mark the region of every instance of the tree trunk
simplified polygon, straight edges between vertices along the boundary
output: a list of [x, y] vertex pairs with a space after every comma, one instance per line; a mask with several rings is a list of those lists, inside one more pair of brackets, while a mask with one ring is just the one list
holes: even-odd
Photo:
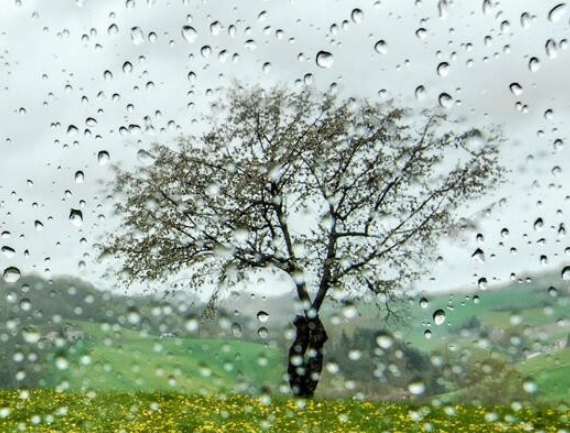
[[296, 337], [290, 349], [289, 354], [288, 374], [290, 386], [293, 393], [296, 397], [307, 398], [312, 398], [320, 378], [323, 367], [323, 347], [328, 338], [323, 324], [319, 317], [309, 319], [304, 316], [297, 315], [293, 323], [296, 329]]

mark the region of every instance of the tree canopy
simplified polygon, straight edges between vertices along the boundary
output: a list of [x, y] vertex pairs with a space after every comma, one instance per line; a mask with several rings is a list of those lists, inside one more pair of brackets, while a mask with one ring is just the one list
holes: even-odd
[[[424, 272], [441, 237], [454, 226], [454, 211], [464, 202], [477, 198], [502, 179], [503, 170], [499, 163], [500, 133], [493, 129], [485, 132], [472, 128], [460, 132], [446, 129], [449, 123], [443, 114], [432, 112], [418, 113], [365, 100], [341, 98], [308, 90], [242, 88], [235, 86], [215, 104], [204, 122], [206, 133], [180, 137], [176, 144], [155, 144], [150, 151], [152, 162], [134, 171], [117, 168], [114, 186], [116, 209], [124, 224], [110, 235], [101, 252], [119, 258], [127, 281], [161, 280], [188, 268], [191, 272], [189, 287], [195, 289], [227, 279], [238, 279], [251, 270], [270, 269], [290, 276], [305, 314], [294, 319], [298, 334], [290, 354], [290, 375], [306, 375], [291, 385], [314, 390], [322, 367], [322, 348], [327, 337], [317, 314], [330, 291], [348, 294], [370, 291], [386, 304], [396, 292]], [[311, 384], [303, 383], [311, 373]]]
[[[202, 135], [181, 137], [175, 145], [155, 144], [151, 150], [152, 163], [135, 171], [118, 170], [114, 185], [117, 210], [123, 221], [123, 229], [111, 235], [102, 252], [122, 259], [123, 271], [129, 280], [159, 280], [188, 267], [193, 269], [191, 286], [197, 288], [207, 282], [255, 268], [270, 268], [292, 275], [300, 298], [310, 308], [319, 309], [329, 290], [358, 290], [365, 287], [375, 293], [387, 294], [417, 277], [431, 257], [438, 238], [453, 225], [453, 212], [461, 203], [479, 196], [501, 179], [502, 170], [498, 163], [499, 133], [491, 130], [486, 137], [476, 128], [461, 132], [445, 131], [445, 115], [427, 112], [415, 116], [406, 110], [355, 99], [341, 101], [333, 95], [307, 91], [295, 92], [283, 89], [233, 88], [224, 100], [217, 101], [206, 120], [209, 130]], [[311, 288], [316, 294], [313, 300], [310, 296]]]

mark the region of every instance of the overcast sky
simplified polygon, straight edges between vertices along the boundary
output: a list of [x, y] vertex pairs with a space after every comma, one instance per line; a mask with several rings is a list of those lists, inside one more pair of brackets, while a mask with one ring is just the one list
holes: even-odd
[[[557, 139], [567, 142], [570, 93], [567, 82], [570, 65], [567, 43], [570, 13], [556, 1], [359, 1], [210, 1], [0, 0], [0, 220], [3, 245], [15, 250], [15, 255], [0, 255], [2, 269], [12, 266], [46, 275], [69, 274], [85, 277], [101, 287], [112, 287], [115, 282], [101, 279], [103, 267], [94, 263], [94, 242], [114, 226], [100, 182], [111, 178], [110, 164], [99, 164], [99, 152], [108, 152], [112, 163], [134, 166], [140, 162], [137, 154], [153, 141], [172, 142], [181, 134], [201, 131], [200, 116], [219, 92], [234, 80], [259, 84], [313, 85], [324, 90], [336, 82], [343, 95], [375, 98], [418, 109], [437, 107], [444, 92], [453, 98], [443, 108], [454, 119], [464, 118], [464, 125], [502, 124], [507, 139], [502, 148], [502, 162], [511, 169], [506, 185], [464, 211], [466, 217], [501, 199], [505, 200], [486, 217], [477, 216], [478, 230], [441, 244], [441, 261], [418, 287], [428, 291], [463, 286], [475, 287], [478, 278], [507, 282], [511, 274], [560, 266], [565, 258], [566, 239], [557, 235], [560, 223], [568, 225], [568, 146], [554, 146]], [[79, 226], [69, 220], [71, 209], [81, 209], [85, 221]], [[333, 55], [326, 65], [317, 65], [316, 54], [323, 49]], [[485, 263], [476, 262], [470, 257], [478, 246], [485, 252]], [[537, 218], [544, 218], [542, 230], [532, 228]], [[196, 30], [184, 38], [183, 26]], [[476, 243], [476, 232], [483, 234], [484, 242]], [[540, 263], [541, 254], [549, 257], [546, 266]], [[80, 170], [85, 176], [80, 184], [76, 175]], [[508, 237], [500, 236], [503, 228], [509, 229]], [[444, 61], [450, 66], [437, 70]]]

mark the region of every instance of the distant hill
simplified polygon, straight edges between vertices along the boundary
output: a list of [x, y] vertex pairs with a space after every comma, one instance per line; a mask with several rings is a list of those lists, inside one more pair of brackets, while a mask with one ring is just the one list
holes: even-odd
[[[75, 389], [126, 389], [130, 390], [175, 389], [181, 392], [209, 392], [234, 389], [251, 390], [260, 389], [265, 383], [269, 387], [276, 387], [282, 380], [285, 366], [282, 351], [267, 346], [258, 335], [257, 330], [248, 332], [248, 318], [235, 316], [222, 308], [214, 319], [207, 320], [200, 317], [206, 305], [169, 302], [168, 298], [154, 299], [148, 296], [128, 296], [99, 291], [92, 285], [77, 278], [57, 277], [49, 281], [35, 275], [26, 275], [14, 284], [0, 283], [0, 336], [3, 346], [0, 356], [0, 385], [6, 387], [44, 386]], [[25, 363], [17, 362], [22, 356], [28, 359]]]
[[[177, 298], [121, 295], [100, 291], [81, 279], [62, 276], [48, 281], [36, 275], [26, 275], [13, 285], [0, 281], [0, 337], [4, 349], [0, 355], [0, 382], [5, 386], [45, 386], [78, 389], [175, 389], [183, 392], [233, 390], [258, 391], [265, 388], [275, 390], [283, 384], [289, 342], [286, 329], [298, 308], [292, 295], [273, 297], [241, 293], [222, 300], [220, 312], [212, 319], [201, 318], [205, 304], [185, 302], [183, 296]], [[351, 337], [357, 330], [370, 330], [372, 335], [381, 330], [389, 332], [398, 340], [397, 348], [408, 347], [429, 356], [442, 357], [449, 363], [463, 366], [487, 357], [495, 357], [513, 366], [524, 376], [536, 380], [539, 397], [547, 399], [567, 398], [570, 387], [570, 350], [568, 346], [570, 330], [570, 282], [563, 280], [559, 269], [531, 276], [483, 290], [417, 295], [399, 303], [400, 322], [385, 322], [385, 312], [370, 303], [343, 304], [326, 302], [322, 314], [330, 338], [325, 348], [327, 359], [347, 357], [352, 348]], [[349, 379], [350, 371], [341, 371], [332, 376], [328, 369], [319, 390], [330, 393], [329, 383], [340, 383], [336, 391], [350, 395], [354, 392], [344, 386], [344, 374]], [[463, 391], [457, 385], [441, 383], [438, 388], [447, 388], [449, 396], [460, 396]], [[375, 380], [371, 370], [368, 386], [374, 386]], [[353, 361], [341, 365], [357, 365]]]

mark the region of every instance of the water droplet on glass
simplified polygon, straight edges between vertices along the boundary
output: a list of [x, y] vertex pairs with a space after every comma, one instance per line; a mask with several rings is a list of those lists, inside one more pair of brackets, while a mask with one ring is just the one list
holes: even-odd
[[538, 388], [538, 387], [535, 381], [531, 379], [526, 379], [523, 383], [523, 388], [525, 392], [529, 393], [533, 393], [537, 392]]
[[78, 183], [83, 183], [84, 181], [84, 172], [82, 171], [77, 171], [75, 174], [75, 182]]
[[182, 35], [185, 40], [190, 43], [194, 43], [196, 40], [198, 35], [196, 31], [193, 27], [189, 26], [183, 26], [182, 31]]
[[437, 5], [439, 17], [443, 20], [447, 19], [447, 18], [449, 14], [449, 7], [448, 0], [439, 0]]
[[71, 209], [69, 217], [69, 219], [74, 226], [78, 227], [82, 225], [83, 223], [83, 215], [81, 210], [75, 209]]
[[435, 311], [433, 315], [433, 318], [435, 325], [441, 325], [445, 322], [446, 318], [445, 310], [439, 309]]
[[488, 284], [487, 279], [483, 277], [478, 280], [478, 288], [481, 290], [486, 290], [488, 286]]
[[260, 327], [258, 330], [258, 336], [263, 339], [265, 339], [269, 336], [269, 332], [267, 328], [265, 327]]
[[99, 165], [107, 165], [110, 160], [110, 156], [108, 152], [106, 151], [101, 151], [99, 152], [98, 153], [97, 158]]
[[19, 304], [21, 310], [24, 311], [30, 311], [32, 306], [30, 299], [26, 298], [25, 298], [21, 300]]
[[380, 40], [375, 43], [374, 48], [377, 53], [385, 55], [388, 53], [388, 49], [387, 44], [384, 40]]
[[422, 309], [426, 309], [429, 305], [429, 302], [427, 298], [423, 297], [422, 297], [419, 302], [420, 306]]
[[131, 324], [136, 324], [140, 323], [141, 319], [142, 319], [140, 314], [137, 308], [135, 307], [129, 307], [128, 311], [127, 312], [127, 321]]
[[381, 333], [377, 335], [376, 340], [378, 346], [383, 349], [389, 349], [393, 344], [393, 337], [388, 334], [385, 333]]
[[348, 352], [348, 358], [353, 361], [357, 361], [361, 358], [362, 354], [363, 353], [359, 350], [357, 349], [353, 349]]
[[542, 218], [537, 218], [534, 223], [533, 226], [534, 230], [538, 232], [539, 232], [543, 229], [544, 225], [544, 222]]
[[8, 246], [3, 246], [1, 249], [2, 253], [8, 258], [10, 258], [14, 257], [15, 253], [15, 250], [12, 248]]
[[74, 125], [69, 125], [67, 129], [67, 135], [71, 137], [76, 136], [78, 132], [78, 128]]
[[259, 311], [257, 314], [257, 318], [261, 323], [265, 323], [267, 322], [269, 318], [269, 314], [267, 312], [263, 311]]
[[[484, 148], [487, 143], [482, 133], [478, 129], [470, 132], [468, 136], [466, 136], [466, 143], [469, 148], [475, 150], [475, 149], [479, 150]], [[478, 234], [477, 239], [478, 241], [482, 240], [482, 235]]]
[[423, 394], [426, 390], [426, 388], [424, 383], [421, 379], [417, 379], [409, 383], [408, 388], [409, 392], [413, 394], [414, 395], [419, 395]]
[[478, 247], [472, 255], [472, 259], [477, 262], [482, 263], [486, 262], [485, 261], [485, 254], [483, 250], [479, 248]]
[[338, 364], [334, 362], [330, 362], [326, 363], [325, 367], [328, 372], [332, 374], [337, 374], [340, 370], [340, 369]]
[[423, 40], [424, 39], [427, 37], [427, 30], [424, 28], [418, 28], [415, 33], [418, 38]]
[[237, 338], [240, 338], [242, 335], [242, 330], [241, 326], [237, 323], [233, 323], [231, 327], [231, 331], [233, 336]]
[[523, 92], [523, 90], [522, 86], [518, 83], [515, 82], [510, 84], [509, 88], [512, 94], [516, 96], [520, 96]]
[[441, 62], [437, 67], [437, 74], [442, 77], [444, 77], [448, 75], [449, 73], [449, 67], [450, 67], [449, 63], [445, 62]]
[[529, 13], [527, 12], [525, 12], [521, 14], [520, 20], [521, 26], [523, 29], [527, 29], [530, 27], [531, 23], [531, 17]]
[[424, 99], [426, 95], [426, 91], [424, 86], [423, 85], [419, 85], [421, 86], [416, 87], [415, 92], [415, 96], [418, 101], [420, 101]]
[[199, 322], [197, 318], [193, 316], [190, 316], [186, 318], [185, 323], [185, 327], [187, 331], [192, 332], [196, 332], [199, 328]]
[[131, 73], [133, 69], [133, 64], [127, 61], [123, 64], [122, 69], [124, 73]]
[[550, 39], [546, 42], [545, 49], [548, 58], [551, 59], [555, 59], [558, 55], [558, 51], [556, 42], [552, 39]]
[[218, 36], [221, 32], [223, 28], [220, 22], [218, 21], [213, 21], [215, 22], [211, 23], [210, 28], [211, 33], [215, 36]]
[[28, 327], [23, 328], [21, 333], [24, 341], [29, 344], [34, 344], [41, 340], [41, 335], [40, 331], [36, 328], [32, 326], [28, 326]]
[[529, 61], [528, 65], [529, 69], [531, 72], [535, 72], [539, 70], [540, 68], [540, 62], [538, 58], [534, 57], [532, 57]]
[[351, 13], [351, 17], [352, 21], [356, 24], [360, 24], [362, 22], [364, 15], [363, 11], [361, 9], [355, 8]]
[[55, 364], [58, 370], [65, 370], [69, 367], [69, 363], [67, 359], [66, 358], [62, 356], [58, 356], [55, 360]]
[[212, 48], [208, 45], [206, 45], [201, 48], [200, 52], [203, 58], [209, 58], [210, 57], [212, 53]]
[[118, 26], [116, 24], [112, 24], [108, 27], [107, 31], [110, 36], [113, 36], [117, 34], [119, 30]]
[[570, 266], [565, 266], [567, 267], [564, 267], [561, 273], [561, 276], [563, 280], [570, 280]]
[[559, 21], [565, 14], [567, 12], [567, 8], [565, 3], [562, 3], [557, 5], [550, 10], [548, 14], [548, 18], [551, 22], [555, 23]]
[[424, 337], [427, 339], [431, 339], [432, 335], [433, 335], [431, 329], [430, 331], [429, 329], [424, 331]]
[[355, 306], [350, 304], [343, 307], [342, 312], [344, 317], [348, 319], [352, 319], [356, 317], [357, 315], [357, 310]]
[[16, 282], [20, 279], [21, 275], [21, 273], [19, 269], [15, 267], [9, 267], [4, 270], [3, 276], [4, 280], [4, 281], [8, 283], [12, 283]]
[[132, 42], [136, 45], [141, 45], [144, 41], [144, 35], [142, 29], [139, 27], [132, 27], [130, 31], [131, 38]]
[[441, 93], [438, 98], [439, 105], [443, 108], [448, 109], [452, 107], [453, 105], [453, 98], [447, 93]]
[[319, 51], [316, 56], [316, 64], [321, 68], [327, 69], [331, 67], [334, 63], [334, 59], [332, 53], [325, 51]]
[[137, 157], [140, 162], [146, 165], [151, 165], [154, 159], [152, 155], [147, 151], [143, 149], [141, 149], [137, 151]]

